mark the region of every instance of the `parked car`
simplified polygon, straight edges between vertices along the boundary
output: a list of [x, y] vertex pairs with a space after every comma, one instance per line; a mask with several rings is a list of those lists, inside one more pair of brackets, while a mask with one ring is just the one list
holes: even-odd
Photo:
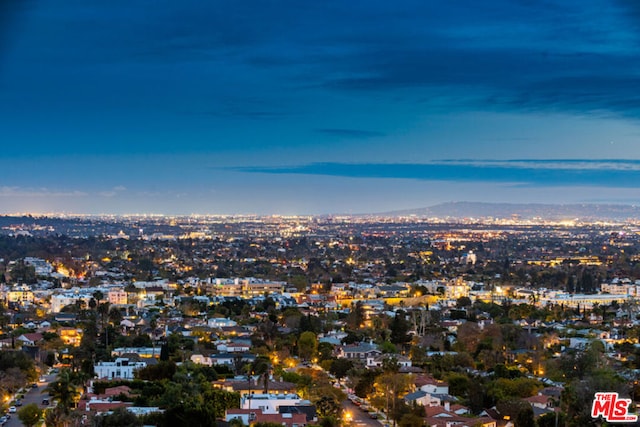
[[12, 406], [9, 408], [9, 412], [12, 413], [16, 413], [17, 411], [17, 410], [16, 406]]
[[4, 417], [0, 417], [0, 425], [4, 425], [8, 420], [6, 416], [2, 416]]
[[22, 402], [20, 399], [17, 399], [15, 402], [15, 406], [22, 406], [23, 403]]
[[42, 400], [42, 405], [47, 406], [51, 405], [50, 404], [50, 403], [49, 399], [46, 398]]

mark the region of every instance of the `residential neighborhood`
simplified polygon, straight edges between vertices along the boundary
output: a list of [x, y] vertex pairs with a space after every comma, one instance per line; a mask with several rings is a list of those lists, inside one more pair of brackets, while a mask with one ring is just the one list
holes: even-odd
[[[451, 223], [382, 219], [343, 221], [301, 218], [264, 221], [240, 219], [197, 224], [201, 237], [185, 237], [195, 225], [193, 221], [152, 224], [122, 221], [123, 233], [67, 237], [56, 233], [26, 237], [16, 229], [33, 230], [18, 218], [1, 218], [6, 224], [0, 234], [0, 390], [5, 424], [35, 417], [34, 425], [268, 426], [277, 424], [289, 427], [354, 425], [420, 427], [590, 426], [601, 422], [591, 411], [596, 392], [612, 392], [629, 401], [629, 414], [635, 414], [640, 370], [640, 307], [636, 302], [640, 285], [640, 239], [634, 224], [595, 225]], [[18, 404], [42, 375], [51, 375], [43, 400], [20, 408]], [[65, 230], [87, 225], [75, 219], [65, 224]], [[142, 233], [132, 238], [132, 229], [152, 230], [154, 238]]]

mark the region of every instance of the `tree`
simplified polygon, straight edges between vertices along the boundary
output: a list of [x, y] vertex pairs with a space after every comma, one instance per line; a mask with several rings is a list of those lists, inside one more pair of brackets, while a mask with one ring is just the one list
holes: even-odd
[[457, 332], [457, 346], [462, 348], [470, 353], [474, 353], [479, 343], [480, 333], [480, 329], [476, 323], [472, 322], [465, 322], [458, 327]]
[[353, 368], [353, 361], [346, 359], [337, 359], [332, 361], [329, 371], [332, 375], [336, 377], [339, 381], [346, 376], [349, 370]]
[[400, 366], [398, 359], [394, 356], [388, 356], [383, 359], [382, 364], [382, 371], [385, 373], [391, 372], [395, 373], [399, 372]]
[[334, 349], [333, 345], [327, 342], [320, 342], [318, 346], [318, 357], [320, 361], [324, 360], [328, 360], [332, 359], [333, 348]]
[[130, 412], [125, 408], [115, 408], [112, 413], [97, 416], [94, 420], [94, 427], [139, 427], [143, 425], [143, 422], [134, 414]]
[[109, 302], [105, 302], [100, 304], [97, 306], [97, 311], [100, 316], [102, 329], [104, 329], [105, 325], [105, 319], [107, 316], [109, 312], [110, 307], [110, 303]]
[[411, 413], [406, 413], [398, 420], [398, 425], [401, 427], [420, 427], [424, 426], [424, 417]]
[[166, 342], [162, 344], [160, 354], [159, 360], [162, 361], [169, 361], [169, 348], [167, 343]]
[[534, 414], [533, 410], [531, 406], [529, 406], [520, 411], [516, 416], [515, 421], [515, 427], [535, 427], [536, 423], [534, 418]]
[[122, 321], [123, 317], [122, 313], [120, 309], [116, 307], [111, 307], [108, 314], [108, 318], [110, 323], [114, 325], [119, 326], [121, 321]]
[[339, 418], [342, 408], [339, 402], [338, 402], [331, 396], [324, 396], [315, 403], [316, 409], [320, 417], [334, 417]]
[[[355, 382], [354, 391], [357, 396], [362, 398], [366, 398], [373, 393], [374, 389], [374, 384], [378, 374], [376, 371], [372, 370], [366, 369], [359, 374]], [[350, 377], [352, 380], [354, 378]]]
[[411, 337], [408, 333], [410, 329], [410, 325], [406, 318], [405, 312], [399, 309], [396, 313], [394, 318], [391, 323], [390, 327], [391, 333], [390, 337], [390, 341], [394, 344], [402, 345], [410, 341], [411, 341]]
[[392, 415], [396, 422], [402, 414], [396, 411], [402, 396], [409, 390], [413, 383], [413, 376], [409, 374], [403, 374], [390, 372], [381, 374], [376, 380], [374, 386], [376, 392], [372, 400], [375, 406], [379, 408], [385, 408], [385, 413]]
[[537, 421], [539, 427], [550, 427], [565, 426], [566, 422], [564, 413], [560, 412], [553, 413], [547, 413], [540, 416]]
[[308, 332], [303, 332], [298, 340], [298, 354], [304, 361], [309, 360], [314, 357], [317, 352], [318, 346], [318, 342], [315, 334], [312, 332], [306, 331]]
[[96, 290], [93, 294], [93, 298], [99, 303], [101, 302], [104, 297], [104, 293], [102, 291], [98, 290]]
[[150, 365], [135, 371], [135, 377], [139, 379], [151, 381], [158, 381], [164, 379], [171, 379], [176, 372], [177, 367], [175, 363], [170, 361], [162, 361], [154, 365]]
[[515, 425], [519, 427], [534, 427], [535, 425], [533, 410], [528, 402], [518, 399], [506, 399], [496, 404], [496, 410], [503, 416], [508, 416], [510, 419], [515, 420]]
[[469, 387], [470, 380], [468, 376], [462, 373], [452, 372], [446, 375], [446, 381], [449, 385], [449, 391], [451, 395], [459, 397], [466, 397]]
[[361, 328], [364, 322], [365, 318], [365, 311], [363, 305], [361, 301], [357, 301], [350, 312], [347, 316], [346, 321], [347, 325], [349, 328], [357, 330]]
[[385, 354], [389, 354], [389, 353], [393, 354], [398, 353], [398, 350], [396, 346], [392, 343], [388, 341], [384, 341], [379, 347], [381, 351]]
[[456, 306], [459, 308], [466, 308], [471, 306], [472, 304], [472, 302], [470, 298], [466, 296], [461, 296], [463, 297], [459, 297], [456, 302]]
[[40, 419], [42, 415], [42, 412], [36, 403], [32, 403], [27, 405], [26, 405], [19, 410], [17, 414], [21, 422], [27, 427], [31, 427], [35, 425]]
[[49, 393], [52, 398], [58, 401], [58, 407], [60, 407], [64, 414], [69, 414], [71, 408], [75, 406], [76, 401], [80, 395], [78, 384], [78, 377], [73, 372], [68, 369], [63, 369], [59, 374], [55, 381], [49, 383], [45, 391]]
[[45, 423], [44, 424], [48, 427], [64, 427], [66, 418], [63, 411], [60, 408], [56, 407], [55, 408], [44, 411], [44, 419]]

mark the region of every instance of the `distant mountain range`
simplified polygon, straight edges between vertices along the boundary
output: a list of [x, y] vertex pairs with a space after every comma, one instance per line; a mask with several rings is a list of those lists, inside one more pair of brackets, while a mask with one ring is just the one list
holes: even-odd
[[465, 202], [448, 202], [424, 208], [387, 212], [380, 215], [397, 216], [405, 216], [414, 215], [418, 216], [456, 219], [471, 218], [511, 218], [515, 216], [521, 219], [528, 219], [539, 218], [551, 220], [579, 219], [584, 220], [613, 220], [620, 221], [640, 219], [640, 206], [628, 205], [606, 204], [521, 204], [499, 203]]

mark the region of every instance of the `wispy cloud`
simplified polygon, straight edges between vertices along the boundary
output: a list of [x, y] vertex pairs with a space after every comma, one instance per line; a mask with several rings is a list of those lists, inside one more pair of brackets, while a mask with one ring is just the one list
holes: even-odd
[[470, 182], [489, 182], [523, 186], [587, 186], [633, 188], [640, 188], [640, 160], [593, 160], [585, 159], [543, 160], [471, 160], [461, 159], [437, 161], [419, 164], [404, 163], [400, 164], [382, 163], [314, 163], [288, 167], [250, 167], [234, 168], [235, 170], [252, 173], [321, 175], [360, 178], [378, 178]]
[[366, 138], [381, 137], [386, 135], [385, 133], [381, 132], [358, 129], [332, 128], [321, 128], [316, 130], [318, 133], [332, 136], [346, 138]]
[[6, 197], [4, 198], [13, 197], [39, 198], [80, 197], [85, 197], [89, 194], [85, 192], [76, 190], [68, 191], [53, 190], [46, 188], [27, 188], [3, 186], [4, 187], [0, 187], [0, 197]]
[[114, 197], [125, 191], [126, 191], [126, 187], [122, 186], [115, 186], [110, 190], [102, 191], [98, 193], [99, 196], [104, 197], [111, 198], [109, 197]]

